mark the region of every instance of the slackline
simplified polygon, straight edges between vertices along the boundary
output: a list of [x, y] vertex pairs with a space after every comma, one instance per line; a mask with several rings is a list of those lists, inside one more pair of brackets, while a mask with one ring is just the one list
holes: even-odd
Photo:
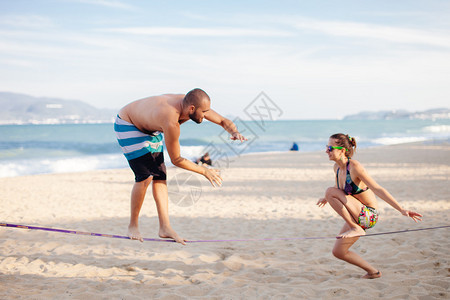
[[[80, 231], [72, 230], [51, 228], [45, 227], [22, 225], [6, 223], [0, 223], [0, 227], [4, 227], [24, 229], [45, 231], [62, 233], [79, 235], [92, 236], [112, 238], [121, 239], [132, 239], [127, 236], [107, 234]], [[186, 241], [186, 243], [203, 243], [226, 242], [249, 242], [272, 241], [306, 240], [332, 239], [336, 239], [336, 236], [321, 236], [316, 237], [305, 237], [269, 238], [247, 239], [236, 239], [198, 240]], [[450, 225], [444, 225], [442, 226], [430, 227], [426, 228], [410, 229], [396, 231], [368, 234], [358, 237], [368, 237], [382, 235], [405, 233], [420, 231], [440, 229], [445, 228], [449, 228]], [[143, 238], [144, 241], [159, 242], [177, 242], [172, 239], [163, 239]]]

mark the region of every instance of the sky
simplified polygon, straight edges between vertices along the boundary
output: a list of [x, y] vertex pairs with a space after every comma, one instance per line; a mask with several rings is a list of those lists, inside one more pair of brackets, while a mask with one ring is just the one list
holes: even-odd
[[84, 101], [96, 107], [118, 109], [132, 101], [149, 96], [170, 93], [185, 93], [194, 88], [202, 88], [211, 96], [213, 109], [226, 116], [245, 117], [244, 110], [262, 91], [283, 111], [277, 119], [336, 119], [363, 111], [395, 110], [402, 109], [417, 111], [435, 108], [450, 108], [450, 1], [445, 0], [315, 1], [232, 1], [68, 0], [0, 0], [0, 91]]

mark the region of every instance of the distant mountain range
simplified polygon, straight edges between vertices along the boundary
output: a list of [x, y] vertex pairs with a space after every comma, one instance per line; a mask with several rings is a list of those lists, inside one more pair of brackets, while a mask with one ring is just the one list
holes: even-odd
[[66, 100], [54, 98], [37, 97], [21, 94], [5, 92], [0, 92], [0, 124], [66, 124], [89, 123], [111, 123], [117, 113], [117, 110], [107, 109], [98, 109], [84, 102], [76, 100]]
[[349, 115], [344, 117], [344, 120], [381, 120], [404, 119], [420, 119], [427, 120], [446, 119], [450, 119], [450, 109], [446, 108], [437, 108], [428, 110], [415, 112], [411, 112], [404, 110], [379, 111], [375, 112], [364, 111], [357, 114]]
[[[0, 92], [0, 125], [9, 124], [72, 124], [95, 123], [112, 123], [117, 113], [117, 109], [99, 109], [79, 100], [67, 100], [55, 98], [39, 97], [35, 97], [23, 94], [4, 92]], [[422, 119], [426, 120], [445, 119], [450, 119], [450, 109], [446, 108], [439, 108], [416, 112], [409, 112], [405, 110], [397, 110], [372, 112], [366, 111], [351, 115], [345, 116], [343, 120], [380, 120], [403, 119]]]

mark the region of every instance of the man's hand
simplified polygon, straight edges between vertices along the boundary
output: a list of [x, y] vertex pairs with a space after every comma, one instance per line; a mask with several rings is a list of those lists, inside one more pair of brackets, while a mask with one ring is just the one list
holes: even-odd
[[231, 139], [232, 140], [238, 140], [242, 142], [245, 141], [247, 141], [247, 139], [238, 132], [234, 132], [233, 134], [232, 132]]
[[204, 170], [204, 175], [210, 182], [213, 186], [213, 187], [220, 186], [221, 186], [223, 180], [221, 176], [220, 175], [220, 170], [216, 169], [211, 169], [204, 167], [205, 171]]

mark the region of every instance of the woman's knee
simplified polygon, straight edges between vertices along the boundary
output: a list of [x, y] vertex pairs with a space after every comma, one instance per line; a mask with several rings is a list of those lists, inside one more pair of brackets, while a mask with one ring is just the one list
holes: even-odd
[[327, 188], [327, 189], [325, 193], [325, 197], [327, 200], [328, 201], [336, 196], [337, 191], [338, 191], [340, 190], [335, 187], [331, 187]]
[[348, 251], [349, 250], [344, 249], [336, 248], [337, 247], [333, 248], [332, 253], [335, 257], [339, 259], [343, 259], [346, 255]]

